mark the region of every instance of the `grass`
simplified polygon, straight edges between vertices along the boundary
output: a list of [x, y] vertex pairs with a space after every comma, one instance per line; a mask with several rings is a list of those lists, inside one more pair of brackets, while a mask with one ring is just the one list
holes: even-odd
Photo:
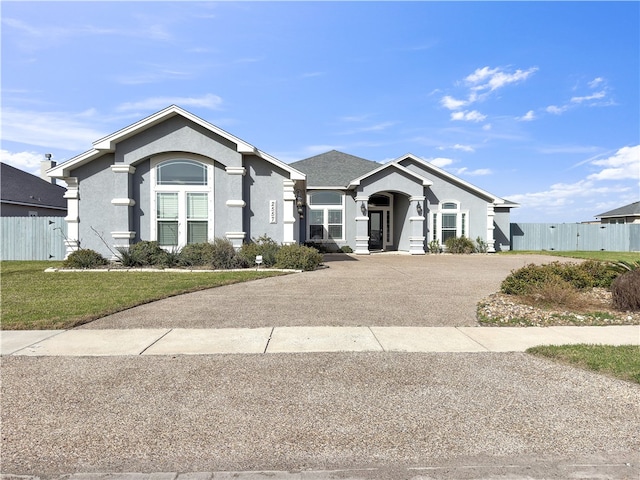
[[238, 272], [190, 273], [110, 272], [44, 273], [45, 268], [61, 266], [59, 262], [36, 261], [4, 261], [0, 263], [2, 296], [1, 311], [2, 316], [1, 326], [2, 330], [19, 330], [66, 329], [138, 305], [184, 293], [278, 275], [281, 272], [263, 272], [252, 270]]
[[618, 346], [577, 344], [579, 345], [543, 346], [528, 348], [527, 353], [552, 359], [552, 360], [609, 375], [631, 382], [640, 383], [640, 346], [628, 345]]
[[501, 255], [518, 254], [533, 254], [582, 259], [614, 262], [623, 261], [636, 261], [640, 260], [640, 253], [636, 252], [621, 252], [599, 251], [509, 251], [505, 252], [500, 252]]

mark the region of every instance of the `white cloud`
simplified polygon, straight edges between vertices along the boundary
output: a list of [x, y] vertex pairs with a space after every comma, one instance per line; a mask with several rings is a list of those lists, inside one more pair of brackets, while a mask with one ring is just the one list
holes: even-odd
[[438, 158], [431, 159], [427, 159], [428, 162], [440, 168], [441, 168], [445, 167], [454, 163], [454, 160], [447, 158], [438, 157]]
[[39, 175], [41, 161], [45, 160], [44, 155], [45, 154], [32, 151], [23, 151], [14, 153], [4, 149], [0, 150], [0, 160], [1, 162], [36, 175]]
[[468, 121], [475, 122], [480, 122], [487, 118], [487, 116], [482, 114], [476, 110], [466, 111], [453, 112], [451, 115], [452, 120]]
[[559, 107], [555, 105], [551, 105], [545, 108], [545, 110], [549, 113], [556, 114], [554, 115], [559, 115], [565, 112], [569, 107], [567, 105]]
[[625, 147], [618, 150], [614, 155], [604, 159], [591, 161], [591, 165], [606, 167], [597, 173], [588, 176], [588, 180], [621, 180], [628, 179], [640, 181], [640, 145]]
[[450, 110], [456, 110], [468, 104], [468, 101], [458, 100], [450, 96], [446, 96], [441, 99], [441, 104], [446, 108]]
[[546, 218], [550, 222], [554, 214], [566, 218], [567, 211], [571, 211], [573, 215], [580, 215], [584, 217], [574, 219], [578, 221], [588, 219], [603, 211], [621, 206], [637, 199], [637, 195], [640, 179], [640, 145], [619, 148], [613, 155], [606, 158], [596, 159], [591, 158], [578, 164], [578, 166], [587, 165], [591, 168], [596, 167], [602, 168], [597, 173], [589, 174], [584, 178], [572, 183], [556, 183], [542, 191], [508, 195], [504, 198], [521, 204], [523, 208], [538, 211], [542, 219]]
[[604, 83], [605, 81], [602, 77], [598, 77], [588, 83], [588, 86], [593, 89], [597, 88], [600, 84]]
[[525, 80], [539, 69], [536, 66], [523, 71], [519, 69], [512, 73], [506, 72], [499, 68], [495, 68], [483, 67], [465, 78], [465, 82], [471, 86], [472, 91], [482, 91], [484, 90], [493, 91], [513, 83], [517, 83]]
[[598, 100], [606, 97], [606, 93], [605, 91], [601, 91], [590, 95], [584, 96], [580, 96], [572, 97], [570, 101], [573, 103], [581, 103], [587, 101]]
[[531, 121], [535, 119], [535, 114], [533, 110], [529, 110], [524, 116], [518, 118], [519, 121]]
[[440, 146], [436, 148], [441, 151], [446, 150], [452, 149], [453, 150], [458, 150], [473, 153], [471, 152], [475, 152], [475, 150], [472, 146], [459, 144], [454, 144], [456, 145], [446, 146]]
[[466, 167], [463, 167], [455, 169], [451, 169], [451, 173], [452, 173], [458, 176], [480, 176], [491, 175], [493, 172], [489, 169], [482, 169], [470, 170]]
[[156, 110], [160, 110], [174, 104], [183, 107], [193, 107], [206, 108], [214, 110], [219, 109], [222, 103], [222, 99], [218, 96], [211, 94], [207, 94], [200, 97], [154, 97], [136, 102], [128, 102], [120, 105], [115, 109], [121, 112], [143, 110], [143, 111]]
[[90, 146], [92, 142], [104, 136], [105, 132], [89, 126], [88, 117], [92, 114], [88, 111], [79, 113], [56, 112], [46, 112], [24, 111], [11, 108], [4, 108], [2, 114], [2, 140], [44, 147], [48, 149], [61, 149], [74, 151], [85, 150]]

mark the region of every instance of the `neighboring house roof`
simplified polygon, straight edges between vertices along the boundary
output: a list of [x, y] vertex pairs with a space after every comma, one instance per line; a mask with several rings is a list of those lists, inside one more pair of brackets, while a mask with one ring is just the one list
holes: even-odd
[[638, 201], [612, 210], [595, 216], [597, 218], [623, 217], [640, 216], [640, 201]]
[[306, 174], [308, 188], [319, 187], [339, 187], [344, 188], [348, 186], [351, 181], [364, 175], [380, 167], [380, 163], [375, 162], [341, 152], [332, 149], [331, 151], [292, 163], [289, 165]]
[[290, 173], [292, 180], [304, 180], [304, 174], [240, 139], [212, 124], [175, 105], [172, 105], [114, 133], [93, 142], [94, 148], [67, 161], [51, 169], [46, 173], [55, 178], [62, 178], [70, 176], [71, 170], [85, 164], [106, 153], [115, 151], [116, 144], [164, 121], [177, 115], [181, 116], [237, 145], [237, 151], [242, 154], [252, 154], [264, 159]]
[[67, 210], [67, 202], [64, 196], [66, 188], [51, 183], [36, 176], [4, 163], [0, 163], [0, 192], [1, 202], [19, 205], [47, 208], [62, 210]]

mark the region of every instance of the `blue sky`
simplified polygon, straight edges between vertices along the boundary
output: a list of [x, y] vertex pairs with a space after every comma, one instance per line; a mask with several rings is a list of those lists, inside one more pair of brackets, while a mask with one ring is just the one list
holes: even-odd
[[35, 173], [46, 152], [60, 163], [91, 148], [92, 142], [171, 104], [178, 105], [287, 163], [334, 149], [383, 163], [411, 152], [484, 189], [522, 205], [512, 213], [512, 222], [576, 222], [593, 220], [595, 215], [640, 199], [640, 2], [68, 2], [1, 2], [2, 31], [2, 161]]

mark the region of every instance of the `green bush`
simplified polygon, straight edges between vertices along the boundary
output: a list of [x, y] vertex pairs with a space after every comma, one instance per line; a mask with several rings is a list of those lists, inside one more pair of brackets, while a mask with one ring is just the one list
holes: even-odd
[[342, 253], [353, 253], [353, 249], [349, 246], [347, 245], [345, 245], [341, 247], [340, 250]]
[[314, 270], [322, 263], [322, 254], [313, 248], [296, 244], [282, 246], [277, 254], [276, 266], [280, 268], [303, 270], [306, 271]]
[[473, 241], [463, 236], [461, 237], [452, 237], [448, 238], [445, 242], [446, 249], [448, 253], [457, 254], [470, 254], [475, 251], [475, 247]]
[[89, 249], [80, 249], [71, 253], [63, 262], [63, 267], [68, 268], [86, 269], [99, 267], [107, 264], [109, 261], [96, 251]]
[[475, 252], [480, 253], [487, 253], [488, 249], [488, 243], [483, 240], [479, 235], [476, 239], [476, 241]]
[[521, 295], [529, 294], [549, 283], [565, 282], [578, 291], [596, 287], [608, 288], [617, 274], [604, 263], [596, 261], [587, 261], [582, 263], [568, 263], [554, 262], [543, 265], [530, 264], [518, 270], [512, 272], [501, 284], [501, 292], [506, 294]]
[[179, 265], [187, 267], [202, 266], [210, 266], [213, 262], [213, 254], [214, 248], [212, 244], [207, 242], [199, 243], [188, 244], [181, 249], [179, 256]]
[[612, 284], [611, 290], [612, 294], [612, 301], [614, 308], [624, 311], [636, 311], [640, 310], [640, 269], [634, 269], [617, 277]]
[[438, 239], [436, 239], [429, 242], [428, 248], [429, 246], [429, 251], [430, 253], [434, 253], [436, 254], [441, 252], [441, 248], [440, 243]]
[[240, 268], [244, 267], [242, 259], [238, 256], [232, 243], [227, 239], [219, 238], [215, 238], [212, 244], [211, 257], [211, 261], [210, 265], [215, 269], [229, 269]]
[[276, 263], [276, 257], [278, 252], [281, 247], [277, 242], [266, 235], [263, 235], [249, 243], [244, 243], [238, 253], [239, 256], [245, 266], [251, 267], [255, 265], [255, 260], [256, 256], [261, 255], [263, 259], [262, 267], [273, 267]]
[[175, 257], [159, 246], [158, 241], [140, 241], [126, 248], [118, 248], [118, 257], [123, 266], [130, 267], [163, 266], [172, 266], [175, 262]]

